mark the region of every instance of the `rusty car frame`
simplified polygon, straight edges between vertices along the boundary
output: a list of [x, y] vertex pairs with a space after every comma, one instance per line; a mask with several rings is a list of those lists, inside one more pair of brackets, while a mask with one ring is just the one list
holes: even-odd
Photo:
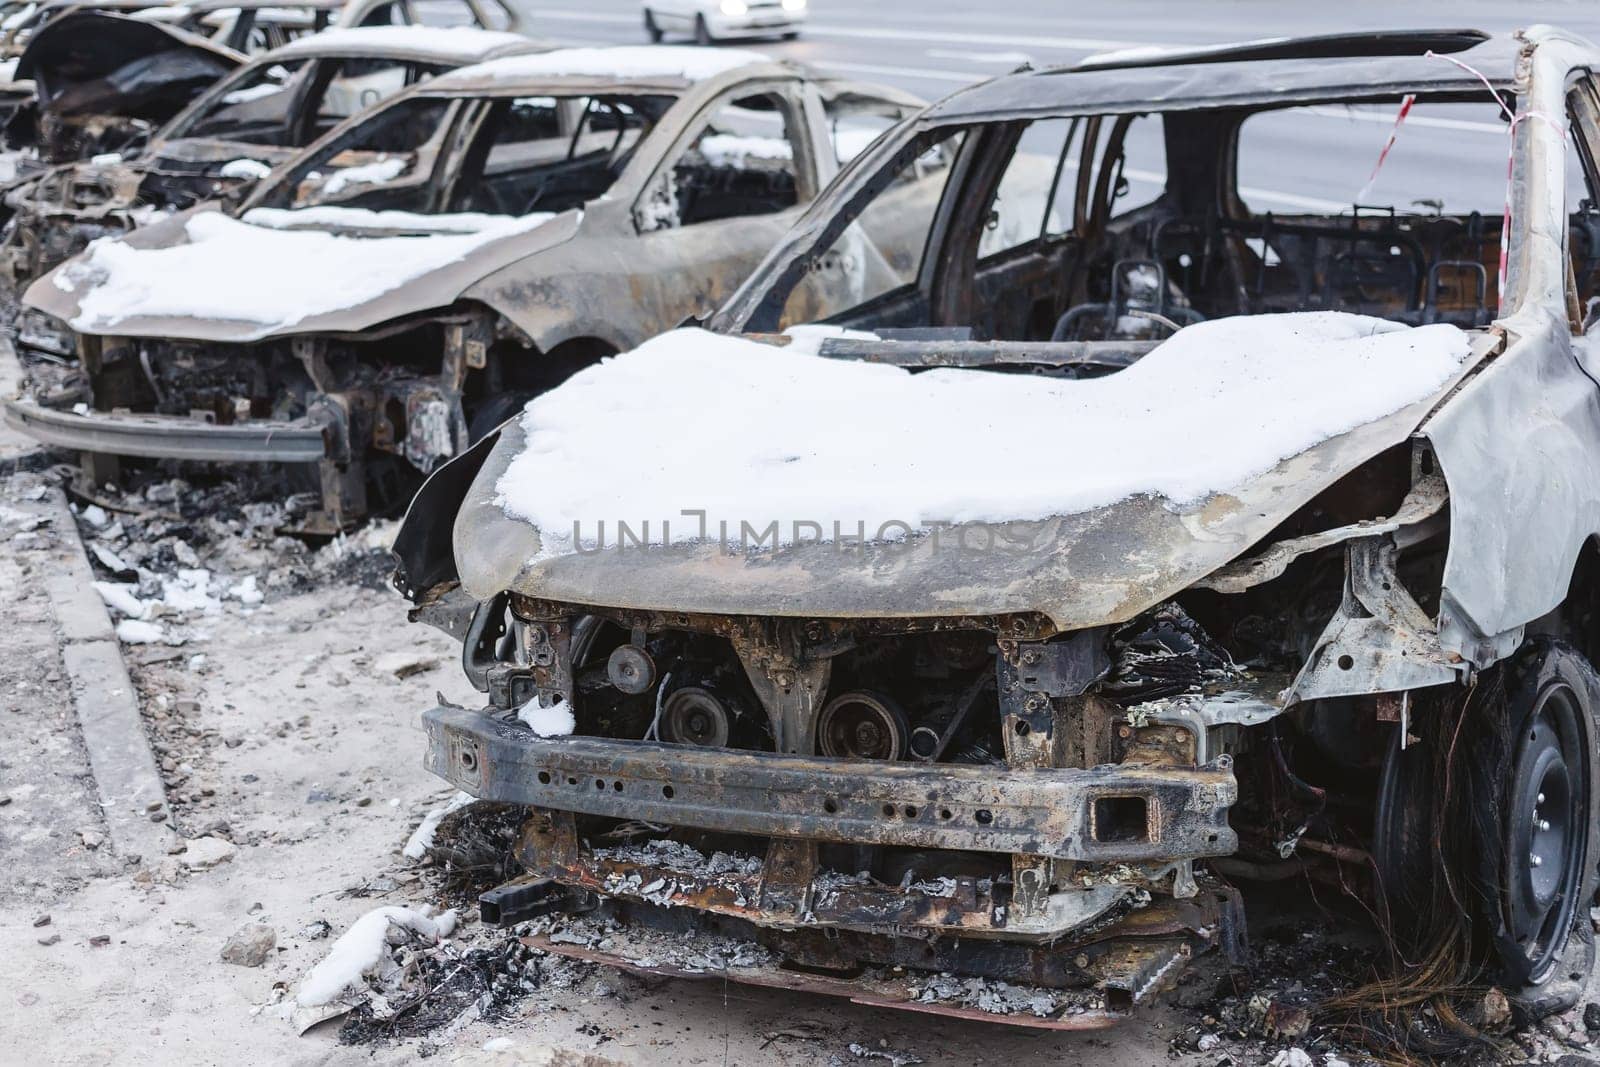
[[[1091, 379], [1121, 372], [1186, 322], [1328, 308], [1461, 328], [1471, 349], [1457, 374], [1422, 399], [1277, 462], [1258, 477], [1189, 505], [1144, 495], [1035, 523], [961, 524], [884, 543], [633, 544], [625, 551], [550, 552], [534, 524], [506, 513], [498, 487], [528, 433], [517, 419], [429, 478], [396, 539], [397, 585], [425, 621], [463, 640], [463, 666], [486, 705], [427, 710], [426, 766], [472, 796], [530, 809], [514, 854], [526, 873], [485, 897], [485, 915], [507, 923], [554, 915], [577, 932], [530, 928], [542, 948], [638, 970], [703, 974], [1027, 1025], [1092, 1028], [1125, 1017], [1208, 949], [1239, 958], [1246, 941], [1234, 878], [1324, 877], [1419, 917], [1395, 936], [1451, 914], [1472, 927], [1487, 971], [1526, 1018], [1572, 1005], [1594, 966], [1598, 605], [1600, 601], [1600, 389], [1585, 303], [1595, 295], [1594, 206], [1600, 186], [1600, 49], [1557, 30], [1539, 27], [1508, 36], [1449, 30], [1286, 40], [1017, 73], [959, 91], [881, 139], [851, 165], [708, 325], [711, 330], [779, 344], [808, 285], [852, 287], [857, 300], [826, 321], [856, 331], [821, 343], [823, 358]], [[1285, 109], [1365, 106], [1387, 116], [1411, 101], [1471, 106], [1492, 124], [1485, 164], [1505, 218], [1421, 210], [1253, 212], [1237, 178], [1240, 128]], [[908, 282], [869, 286], [848, 262], [855, 227], [905, 168], [952, 138], [961, 145]], [[988, 246], [1009, 160], [1050, 121], [1064, 132], [1046, 223], [1007, 248]], [[1134, 182], [1130, 127], [1152, 122], [1167, 163], [1142, 205], [1119, 207]], [[683, 967], [655, 939], [686, 935], [754, 944], [744, 956]], [[1467, 840], [1448, 873], [1462, 894], [1434, 908], [1415, 896], [1455, 830]], [[518, 711], [561, 704], [576, 720], [572, 736], [539, 736]], [[969, 533], [1017, 543], [1016, 552], [940, 551]], [[974, 449], [1050, 448], [1050, 441], [974, 439]]]

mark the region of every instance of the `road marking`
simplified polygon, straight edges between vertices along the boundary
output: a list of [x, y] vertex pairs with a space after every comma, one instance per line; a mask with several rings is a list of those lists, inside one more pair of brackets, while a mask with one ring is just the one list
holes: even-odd
[[1277, 202], [1289, 206], [1321, 213], [1341, 213], [1346, 207], [1350, 207], [1354, 201], [1336, 201], [1250, 186], [1238, 186], [1237, 191], [1243, 198]]
[[[1408, 126], [1493, 134], [1497, 136], [1506, 136], [1508, 128], [1505, 123], [1489, 122], [1444, 118], [1413, 113], [1405, 119]], [[1391, 112], [1332, 106], [1310, 106], [1303, 110], [1308, 113], [1320, 117], [1368, 122], [1392, 126], [1396, 115]]]
[[[868, 40], [884, 40], [1042, 48], [1079, 52], [1096, 52], [1148, 46], [1155, 43], [1092, 38], [990, 34], [910, 30], [898, 28], [857, 28], [821, 23], [808, 23], [803, 32], [812, 36]], [[1189, 44], [1165, 43], [1157, 46], [1169, 48], [1187, 48], [1196, 46]]]
[[569, 11], [539, 8], [533, 8], [531, 14], [536, 18], [549, 18], [598, 23], [642, 25], [642, 16], [591, 12]]
[[[808, 22], [801, 33], [811, 36], [866, 40], [882, 40], [1045, 48], [1079, 52], [1094, 52], [1147, 46], [1155, 43], [1093, 38], [991, 34], [974, 34], [959, 32], [921, 31], [889, 27], [875, 28]], [[536, 7], [531, 12], [535, 19], [541, 18], [594, 23], [640, 25], [642, 18], [634, 15]], [[1159, 47], [1185, 48], [1193, 45], [1170, 43]]]
[[[1237, 192], [1245, 198], [1278, 203], [1311, 211], [1326, 213], [1337, 213], [1350, 206], [1350, 202], [1336, 201], [1252, 186], [1239, 186]], [[1122, 174], [1132, 180], [1165, 186], [1166, 175], [1160, 172], [1124, 167]]]
[[982, 63], [991, 63], [1015, 65], [1034, 63], [1033, 57], [1028, 53], [1013, 51], [991, 52], [976, 52], [936, 49], [928, 49], [925, 53], [929, 58], [965, 60]]
[[820, 59], [812, 62], [818, 67], [850, 73], [953, 82], [965, 85], [994, 78], [993, 72], [958, 72], [935, 69], [848, 63]]

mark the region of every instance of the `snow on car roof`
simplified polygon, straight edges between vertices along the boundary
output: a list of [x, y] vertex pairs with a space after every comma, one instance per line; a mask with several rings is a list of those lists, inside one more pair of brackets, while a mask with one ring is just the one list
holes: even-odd
[[627, 79], [680, 79], [693, 82], [706, 79], [740, 67], [774, 62], [769, 57], [753, 51], [689, 46], [621, 46], [564, 48], [542, 53], [497, 59], [441, 75], [429, 84], [438, 89], [497, 80], [510, 82], [555, 77], [577, 77]]
[[470, 27], [376, 26], [334, 29], [301, 38], [275, 50], [270, 55], [278, 59], [307, 55], [335, 55], [347, 52], [408, 52], [467, 62], [515, 48], [532, 51], [548, 45], [518, 34]]
[[[691, 329], [678, 329], [583, 371], [530, 403], [520, 421], [526, 443], [496, 483], [497, 504], [508, 514], [540, 528], [540, 559], [588, 547], [602, 518], [660, 535], [666, 518], [673, 542], [691, 541], [707, 531], [778, 528], [778, 543], [793, 543], [802, 530], [842, 531], [859, 540], [893, 540], [945, 523], [1026, 521], [1082, 513], [1142, 494], [1185, 505], [1237, 487], [1300, 452], [1434, 394], [1471, 353], [1468, 334], [1446, 324], [1413, 327], [1343, 312], [1313, 312], [1218, 319], [1186, 327], [1125, 370], [1103, 378], [1073, 380], [965, 369], [908, 370], [883, 364], [824, 358], [815, 354], [827, 328], [801, 327], [787, 348]], [[1001, 466], [973, 440], [1047, 440], [1051, 447], [1015, 452]], [[712, 395], [720, 416], [685, 424], [680, 412]], [[828, 433], [818, 433], [818, 411], [827, 411]], [[692, 508], [704, 521], [681, 520]]]

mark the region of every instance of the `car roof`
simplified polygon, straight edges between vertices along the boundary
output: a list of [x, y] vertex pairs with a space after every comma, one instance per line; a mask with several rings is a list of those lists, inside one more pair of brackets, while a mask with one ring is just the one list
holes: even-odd
[[398, 25], [333, 29], [299, 38], [259, 58], [279, 60], [307, 57], [353, 55], [410, 58], [467, 64], [498, 57], [551, 50], [554, 44], [514, 33], [469, 27], [446, 28]]
[[1526, 43], [1516, 35], [1467, 30], [1424, 30], [1343, 34], [1273, 39], [1179, 51], [1139, 49], [1097, 56], [1077, 65], [1022, 71], [958, 91], [930, 108], [926, 117], [932, 123], [1044, 112], [1058, 115], [1196, 109], [1295, 102], [1333, 97], [1390, 97], [1409, 92], [1482, 94], [1487, 83], [1497, 89], [1513, 87], [1517, 57]]
[[560, 48], [547, 52], [496, 59], [443, 74], [427, 83], [429, 90], [499, 92], [525, 85], [545, 85], [570, 79], [586, 83], [662, 86], [681, 88], [744, 68], [777, 67], [776, 60], [754, 51], [693, 46], [616, 46]]

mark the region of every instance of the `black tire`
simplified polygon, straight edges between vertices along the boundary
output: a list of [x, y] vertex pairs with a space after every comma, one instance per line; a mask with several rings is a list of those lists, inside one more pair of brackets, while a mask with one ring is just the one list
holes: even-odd
[[653, 12], [647, 8], [644, 12], [644, 26], [648, 39], [653, 43], [661, 43], [664, 37], [664, 33], [655, 20]]
[[1600, 678], [1582, 654], [1563, 642], [1542, 638], [1531, 640], [1503, 667], [1504, 697], [1497, 710], [1465, 725], [1472, 732], [1469, 772], [1476, 822], [1476, 901], [1500, 982], [1520, 1020], [1526, 1022], [1572, 1008], [1582, 996], [1595, 962], [1595, 940], [1589, 912], [1596, 893], [1597, 849], [1597, 711], [1600, 707]]
[[715, 39], [710, 32], [708, 24], [703, 15], [696, 15], [694, 30], [694, 40], [697, 45], [709, 46], [715, 43]]
[[512, 391], [495, 395], [485, 400], [475, 408], [468, 420], [468, 433], [469, 445], [474, 445], [507, 421], [517, 415], [531, 398], [532, 394]]

